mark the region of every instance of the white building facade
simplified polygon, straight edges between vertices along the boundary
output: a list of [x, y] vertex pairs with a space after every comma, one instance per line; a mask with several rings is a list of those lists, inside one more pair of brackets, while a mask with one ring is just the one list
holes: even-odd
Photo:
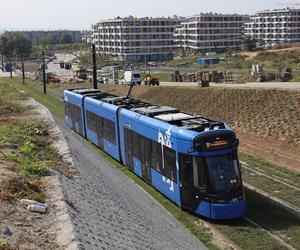
[[223, 52], [229, 49], [240, 50], [243, 42], [244, 25], [246, 20], [246, 16], [234, 14], [229, 14], [205, 13], [189, 17], [184, 21], [182, 22], [180, 27], [176, 29], [176, 33], [175, 33], [177, 48], [183, 49], [184, 51], [193, 53], [206, 52]]
[[119, 18], [108, 20], [103, 20], [92, 26], [92, 42], [95, 43], [97, 52], [101, 54], [114, 56], [120, 60], [127, 61], [149, 61], [168, 60], [172, 59], [176, 51], [176, 47], [174, 35], [175, 29], [180, 23], [180, 19], [175, 17], [176, 18], [137, 18], [131, 17]]
[[255, 16], [250, 17], [250, 21], [246, 23], [245, 32], [245, 36], [250, 36], [254, 38], [261, 44], [271, 45], [278, 44], [291, 44], [296, 42], [300, 42], [300, 9], [295, 9], [288, 8], [284, 9], [270, 10], [265, 11], [257, 12]]

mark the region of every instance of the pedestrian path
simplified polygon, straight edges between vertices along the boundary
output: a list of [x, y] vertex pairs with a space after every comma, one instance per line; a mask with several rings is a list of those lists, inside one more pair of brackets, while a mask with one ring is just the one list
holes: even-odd
[[68, 179], [64, 177], [60, 179], [62, 186], [64, 192], [71, 202], [70, 211], [71, 220], [74, 226], [76, 240], [79, 242], [82, 249], [184, 249], [206, 249], [204, 245], [189, 232], [173, 217], [168, 213], [154, 200], [120, 171], [115, 168], [106, 160], [91, 146], [85, 143], [84, 139], [67, 127], [61, 121], [57, 120], [58, 125], [62, 131], [69, 145], [73, 158], [76, 173], [74, 179]]

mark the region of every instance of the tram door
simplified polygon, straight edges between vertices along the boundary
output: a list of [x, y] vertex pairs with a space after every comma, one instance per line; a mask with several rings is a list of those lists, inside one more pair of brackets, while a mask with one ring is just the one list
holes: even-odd
[[200, 194], [199, 190], [194, 187], [193, 165], [193, 160], [192, 156], [183, 154], [180, 154], [180, 171], [181, 201], [181, 205], [183, 209], [193, 212], [197, 209], [200, 200], [197, 198], [201, 198], [202, 194]]
[[192, 196], [191, 192], [192, 192], [191, 188], [192, 174], [192, 157], [188, 156], [189, 155], [180, 154], [180, 177], [181, 197], [181, 205], [183, 209], [191, 211], [192, 207]]
[[152, 178], [151, 177], [151, 141], [148, 139], [144, 137], [140, 137], [141, 153], [142, 174], [143, 179], [150, 183], [151, 183]]

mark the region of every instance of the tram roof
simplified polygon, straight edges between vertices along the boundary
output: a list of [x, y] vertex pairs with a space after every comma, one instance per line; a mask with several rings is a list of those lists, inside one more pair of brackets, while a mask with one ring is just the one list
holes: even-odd
[[134, 98], [129, 98], [125, 96], [117, 96], [109, 93], [101, 92], [100, 90], [92, 89], [75, 89], [70, 91], [78, 94], [87, 96], [91, 98], [111, 104], [152, 118], [158, 120], [165, 122], [169, 124], [177, 126], [181, 128], [198, 132], [206, 131], [225, 128], [225, 124], [222, 122], [214, 120], [204, 117], [185, 113], [174, 107], [154, 105]]

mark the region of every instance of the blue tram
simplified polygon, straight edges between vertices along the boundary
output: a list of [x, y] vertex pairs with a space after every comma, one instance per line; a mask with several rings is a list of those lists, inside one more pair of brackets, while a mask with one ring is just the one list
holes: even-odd
[[173, 107], [155, 105], [132, 98], [116, 96], [112, 94], [93, 89], [74, 89], [64, 91], [65, 111], [65, 117], [67, 125], [86, 138], [124, 165], [183, 209], [201, 216], [213, 219], [229, 219], [241, 217], [245, 214], [245, 200], [239, 163], [237, 154], [238, 140], [234, 132], [225, 123], [213, 120], [200, 116], [184, 113]]

